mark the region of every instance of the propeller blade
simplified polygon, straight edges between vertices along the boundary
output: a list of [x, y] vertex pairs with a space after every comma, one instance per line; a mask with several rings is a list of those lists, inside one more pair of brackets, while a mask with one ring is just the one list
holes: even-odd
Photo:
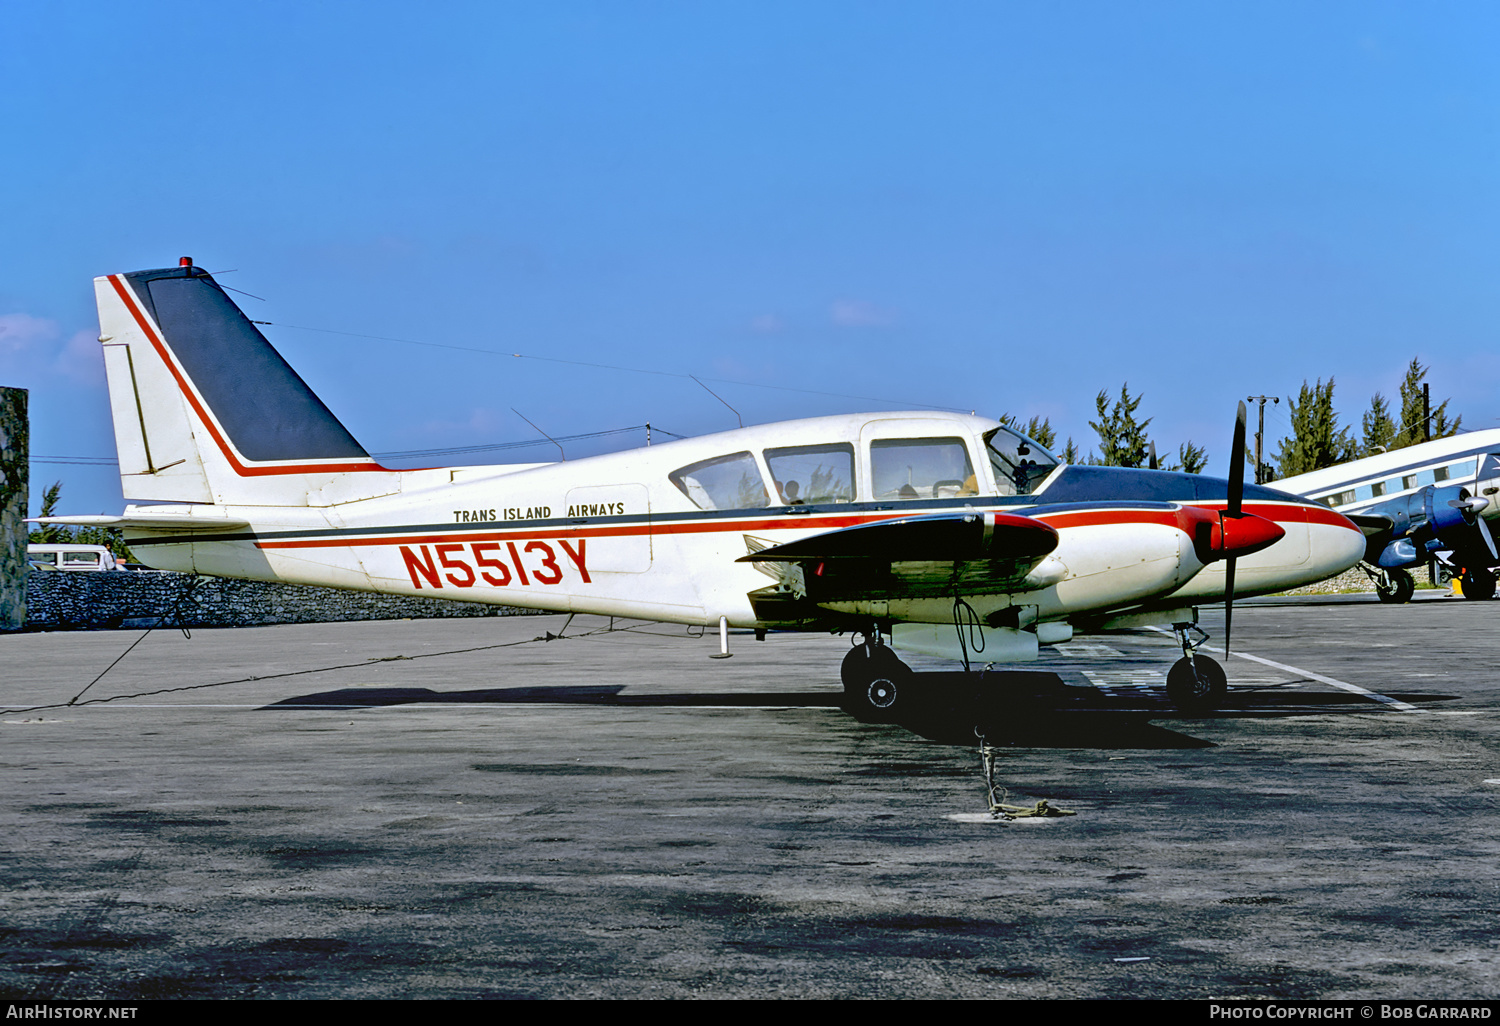
[[[1246, 405], [1241, 401], [1238, 406], [1230, 460], [1227, 518], [1239, 518], [1242, 514], [1247, 417]], [[1231, 634], [1235, 576], [1237, 559], [1232, 555], [1226, 561], [1225, 608], [1225, 656], [1229, 655]]]
[[1483, 518], [1479, 518], [1475, 525], [1479, 532], [1488, 550], [1492, 561], [1500, 561], [1500, 553], [1497, 553], [1496, 543], [1490, 530], [1488, 524]]
[[1236, 557], [1230, 557], [1226, 562], [1225, 619], [1224, 653], [1227, 659], [1230, 652], [1231, 629], [1236, 565]]
[[1228, 516], [1235, 517], [1240, 514], [1243, 501], [1247, 414], [1245, 404], [1239, 401], [1230, 462], [1228, 505]]

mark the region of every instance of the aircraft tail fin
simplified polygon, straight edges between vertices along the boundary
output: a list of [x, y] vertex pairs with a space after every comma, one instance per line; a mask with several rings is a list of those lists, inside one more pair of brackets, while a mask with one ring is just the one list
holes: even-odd
[[394, 472], [383, 470], [365, 451], [208, 273], [183, 260], [179, 267], [111, 275], [94, 279], [124, 496], [131, 500], [262, 505], [324, 505], [330, 485], [357, 475], [361, 487], [333, 489], [348, 499], [395, 491]]

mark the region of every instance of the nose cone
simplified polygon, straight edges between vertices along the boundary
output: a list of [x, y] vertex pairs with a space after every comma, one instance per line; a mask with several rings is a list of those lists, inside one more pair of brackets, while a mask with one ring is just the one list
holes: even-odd
[[1244, 513], [1234, 516], [1224, 513], [1214, 534], [1212, 548], [1215, 554], [1221, 558], [1238, 557], [1250, 554], [1271, 546], [1285, 536], [1285, 529], [1274, 521], [1252, 514]]

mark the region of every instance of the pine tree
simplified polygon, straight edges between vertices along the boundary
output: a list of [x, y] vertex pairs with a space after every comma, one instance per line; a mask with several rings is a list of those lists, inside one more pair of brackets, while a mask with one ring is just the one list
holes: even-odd
[[1195, 474], [1201, 473], [1207, 463], [1207, 448], [1195, 446], [1190, 440], [1179, 446], [1178, 461], [1165, 469]]
[[1034, 416], [1023, 426], [1017, 416], [1006, 413], [997, 418], [1002, 424], [1034, 440], [1050, 452], [1057, 441], [1056, 431], [1050, 425], [1050, 418], [1041, 418]]
[[[1421, 443], [1428, 438], [1423, 411], [1423, 384], [1428, 368], [1421, 365], [1415, 356], [1407, 369], [1405, 376], [1400, 386], [1401, 410], [1401, 421], [1399, 433], [1390, 447], [1395, 448]], [[1457, 433], [1461, 424], [1461, 416], [1449, 423], [1446, 412], [1450, 400], [1444, 400], [1441, 404], [1431, 409], [1431, 438], [1435, 439], [1449, 436]]]
[[1120, 397], [1111, 408], [1108, 394], [1102, 390], [1095, 399], [1099, 420], [1089, 422], [1099, 436], [1101, 443], [1101, 465], [1141, 468], [1146, 465], [1149, 443], [1145, 430], [1152, 419], [1137, 422], [1134, 415], [1143, 397], [1130, 397], [1127, 383], [1122, 386]]
[[1397, 432], [1397, 425], [1391, 416], [1388, 402], [1382, 394], [1377, 392], [1372, 398], [1370, 407], [1362, 417], [1362, 455], [1371, 455], [1381, 450], [1388, 450], [1394, 446]]
[[1358, 456], [1357, 445], [1348, 428], [1339, 428], [1333, 404], [1334, 380], [1331, 376], [1325, 387], [1321, 379], [1311, 387], [1304, 381], [1297, 399], [1289, 402], [1289, 412], [1294, 434], [1282, 440], [1277, 455], [1279, 477], [1287, 477], [1338, 464]]
[[1021, 432], [1038, 443], [1050, 452], [1055, 445], [1057, 439], [1056, 432], [1050, 425], [1050, 418], [1040, 418], [1033, 416]]
[[1058, 455], [1060, 460], [1065, 464], [1076, 465], [1082, 463], [1082, 453], [1071, 436], [1070, 436], [1061, 452]]

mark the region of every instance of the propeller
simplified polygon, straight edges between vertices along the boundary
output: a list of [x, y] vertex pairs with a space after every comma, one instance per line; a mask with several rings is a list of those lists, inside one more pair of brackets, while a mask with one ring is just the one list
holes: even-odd
[[[1242, 516], [1247, 420], [1247, 410], [1242, 400], [1238, 405], [1237, 417], [1233, 437], [1228, 484], [1228, 504], [1225, 514], [1226, 519], [1237, 519]], [[1235, 579], [1237, 558], [1231, 554], [1226, 560], [1225, 611], [1225, 656], [1229, 656]]]
[[1483, 496], [1471, 496], [1467, 489], [1460, 489], [1459, 498], [1448, 502], [1449, 506], [1459, 511], [1466, 522], [1475, 527], [1492, 561], [1500, 560], [1495, 541], [1486, 521], [1480, 515], [1490, 504], [1490, 498]]
[[1448, 505], [1463, 512], [1464, 519], [1472, 523], [1478, 514], [1488, 507], [1490, 502], [1489, 497], [1479, 496], [1470, 496], [1465, 489], [1460, 489], [1460, 499], [1449, 500]]

